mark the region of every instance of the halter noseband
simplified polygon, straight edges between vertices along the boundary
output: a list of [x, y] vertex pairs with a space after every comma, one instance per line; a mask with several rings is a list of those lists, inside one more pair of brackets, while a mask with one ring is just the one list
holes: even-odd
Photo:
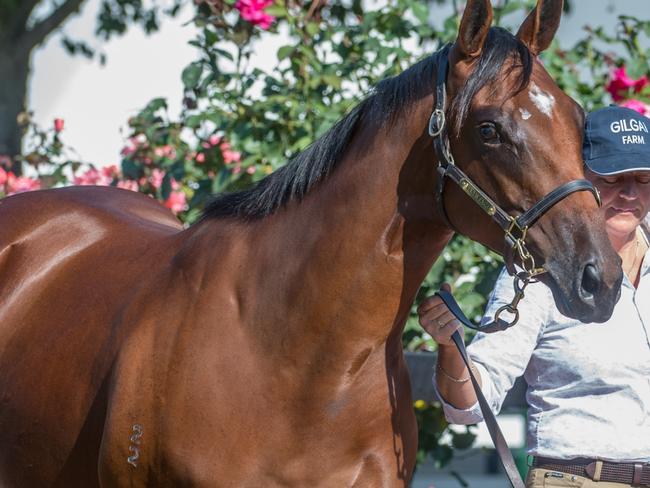
[[[525, 288], [534, 277], [547, 271], [543, 267], [535, 267], [535, 260], [528, 250], [525, 241], [528, 229], [555, 204], [577, 191], [591, 191], [600, 207], [600, 195], [592, 183], [584, 179], [573, 180], [553, 190], [522, 214], [517, 216], [510, 215], [501, 208], [486, 194], [456, 165], [450, 150], [445, 111], [446, 105], [446, 82], [449, 62], [448, 57], [450, 46], [448, 45], [439, 52], [436, 86], [435, 106], [429, 122], [429, 133], [433, 140], [433, 145], [438, 161], [438, 178], [435, 198], [440, 214], [452, 230], [456, 230], [450, 221], [444, 203], [443, 194], [446, 178], [451, 179], [486, 213], [504, 230], [505, 246], [504, 258], [508, 272], [515, 277], [515, 296], [512, 302], [498, 310], [495, 317], [494, 328], [498, 330], [514, 325], [518, 319], [517, 303], [523, 298]], [[505, 311], [514, 314], [514, 319], [509, 323], [499, 320], [499, 315]], [[524, 271], [517, 272], [514, 266], [515, 252], [519, 258]]]

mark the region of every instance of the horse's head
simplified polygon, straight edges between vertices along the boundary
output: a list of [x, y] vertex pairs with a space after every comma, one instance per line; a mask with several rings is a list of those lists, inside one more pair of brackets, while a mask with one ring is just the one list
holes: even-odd
[[[449, 98], [447, 113], [450, 148], [458, 167], [508, 214], [515, 216], [523, 214], [555, 189], [571, 181], [584, 178], [581, 150], [584, 115], [578, 104], [559, 89], [536, 56], [548, 47], [558, 27], [562, 8], [562, 0], [541, 0], [514, 36], [501, 29], [491, 28], [492, 10], [489, 0], [469, 0], [463, 16], [457, 40], [448, 52], [449, 68], [446, 86]], [[585, 321], [602, 321], [609, 318], [617, 298], [622, 274], [619, 258], [610, 245], [595, 195], [590, 191], [575, 191], [554, 202], [525, 233], [525, 244], [539, 267], [542, 263], [547, 272], [539, 277], [551, 287], [560, 310], [568, 316]], [[504, 230], [498, 225], [486, 225], [486, 216], [479, 205], [469, 204], [467, 196], [458, 185], [447, 183], [444, 192], [444, 206], [448, 211], [450, 224], [461, 232], [501, 252], [504, 248]], [[462, 220], [452, 209], [464, 208]]]

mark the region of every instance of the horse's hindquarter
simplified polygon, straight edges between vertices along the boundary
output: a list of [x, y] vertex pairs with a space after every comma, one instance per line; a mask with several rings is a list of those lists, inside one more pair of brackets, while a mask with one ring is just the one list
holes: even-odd
[[[98, 397], [122, 335], [119, 313], [141, 281], [163, 262], [169, 251], [159, 243], [180, 230], [180, 223], [165, 209], [148, 197], [111, 188], [70, 188], [17, 195], [0, 201], [0, 486], [49, 486], [66, 481], [61, 478], [64, 465], [71, 463], [74, 452], [80, 451], [88, 465], [82, 471], [95, 479], [85, 481], [77, 466], [75, 483], [91, 486], [96, 483], [96, 467], [87, 461], [96, 459], [99, 440], [92, 430], [101, 429], [103, 407]], [[85, 435], [90, 445], [76, 446]]]
[[[105, 486], [119, 486], [270, 487], [406, 487], [412, 470], [412, 459], [405, 459], [405, 452], [415, 440], [415, 427], [410, 401], [389, 390], [382, 352], [368, 359], [367, 368], [376, 370], [334, 394], [335, 385], [296, 385], [299, 381], [289, 372], [253, 357], [247, 345], [231, 340], [223, 330], [218, 339], [202, 334], [202, 341], [181, 337], [171, 340], [151, 322], [150, 329], [132, 340], [121, 353], [102, 449], [101, 476]], [[169, 355], [163, 358], [153, 347], [165, 349]], [[145, 364], [153, 356], [158, 364]]]

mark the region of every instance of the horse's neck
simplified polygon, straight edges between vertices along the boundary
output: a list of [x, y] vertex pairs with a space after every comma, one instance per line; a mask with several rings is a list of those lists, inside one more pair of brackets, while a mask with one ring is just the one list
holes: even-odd
[[292, 202], [269, 217], [251, 224], [242, 224], [243, 245], [247, 251], [235, 286], [250, 290], [256, 298], [241, 305], [267, 351], [283, 348], [297, 353], [307, 347], [314, 353], [356, 354], [356, 349], [384, 343], [391, 337], [398, 340], [413, 299], [422, 280], [452, 234], [436, 219], [433, 193], [435, 173], [434, 157], [428, 140], [422, 136], [424, 121], [415, 128], [399, 123], [388, 133], [374, 133], [371, 129], [361, 128], [355, 136], [338, 168], [326, 179], [308, 193], [301, 203]]

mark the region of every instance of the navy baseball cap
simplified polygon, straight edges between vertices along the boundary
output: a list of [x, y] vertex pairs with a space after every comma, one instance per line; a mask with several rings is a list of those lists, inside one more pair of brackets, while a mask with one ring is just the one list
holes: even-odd
[[612, 105], [592, 112], [587, 115], [586, 120], [582, 152], [585, 164], [592, 171], [601, 175], [611, 175], [633, 171], [650, 171], [650, 119], [629, 108]]

